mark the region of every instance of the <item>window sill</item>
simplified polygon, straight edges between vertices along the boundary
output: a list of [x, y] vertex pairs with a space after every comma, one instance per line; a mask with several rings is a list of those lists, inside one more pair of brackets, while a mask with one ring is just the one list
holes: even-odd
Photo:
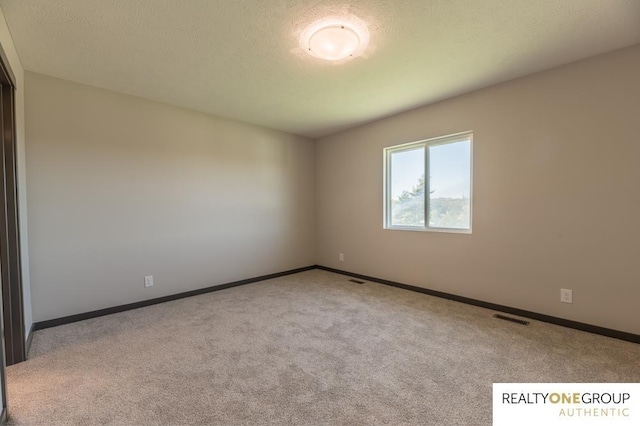
[[472, 229], [445, 228], [431, 228], [411, 227], [389, 226], [383, 226], [383, 230], [402, 231], [430, 232], [446, 233], [463, 234], [472, 234]]

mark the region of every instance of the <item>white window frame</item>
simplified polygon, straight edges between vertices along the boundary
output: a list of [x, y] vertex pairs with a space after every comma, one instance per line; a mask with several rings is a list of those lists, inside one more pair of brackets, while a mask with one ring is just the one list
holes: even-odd
[[[473, 131], [467, 131], [459, 133], [402, 144], [384, 148], [383, 153], [383, 228], [391, 230], [422, 231], [467, 234], [472, 234], [473, 214]], [[469, 229], [430, 227], [428, 215], [429, 204], [429, 147], [434, 146], [464, 141], [469, 140], [470, 146], [470, 184], [469, 201], [470, 205], [469, 214]], [[425, 205], [424, 203], [425, 222], [424, 226], [400, 226], [391, 224], [391, 178], [392, 174], [391, 165], [391, 155], [395, 152], [404, 151], [423, 147], [425, 151]]]

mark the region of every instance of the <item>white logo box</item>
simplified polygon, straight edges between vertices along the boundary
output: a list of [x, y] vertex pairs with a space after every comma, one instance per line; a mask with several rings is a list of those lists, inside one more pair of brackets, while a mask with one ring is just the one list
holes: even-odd
[[557, 426], [578, 426], [640, 425], [640, 383], [493, 383], [493, 426]]

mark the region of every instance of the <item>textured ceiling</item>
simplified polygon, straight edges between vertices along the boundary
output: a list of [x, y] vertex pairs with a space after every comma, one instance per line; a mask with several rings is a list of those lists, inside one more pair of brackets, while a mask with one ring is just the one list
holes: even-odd
[[[345, 3], [323, 0], [0, 0], [24, 68], [32, 71], [311, 137], [317, 137], [465, 92], [640, 42], [640, 0], [353, 0]], [[298, 36], [305, 25], [325, 16], [352, 13], [367, 23], [371, 40], [364, 56], [336, 66], [308, 55], [299, 48]]]

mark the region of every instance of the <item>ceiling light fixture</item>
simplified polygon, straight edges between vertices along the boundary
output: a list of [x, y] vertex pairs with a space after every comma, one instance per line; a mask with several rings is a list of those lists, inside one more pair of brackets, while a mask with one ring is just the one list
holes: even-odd
[[357, 33], [353, 30], [343, 25], [331, 25], [319, 29], [310, 36], [308, 43], [308, 51], [314, 56], [331, 61], [340, 60], [349, 57], [356, 51], [360, 44], [360, 40]]
[[315, 22], [304, 30], [300, 38], [300, 47], [312, 56], [329, 61], [338, 62], [343, 62], [357, 56], [361, 55], [368, 44], [369, 34], [365, 24], [359, 19], [354, 16], [339, 18], [327, 18]]

